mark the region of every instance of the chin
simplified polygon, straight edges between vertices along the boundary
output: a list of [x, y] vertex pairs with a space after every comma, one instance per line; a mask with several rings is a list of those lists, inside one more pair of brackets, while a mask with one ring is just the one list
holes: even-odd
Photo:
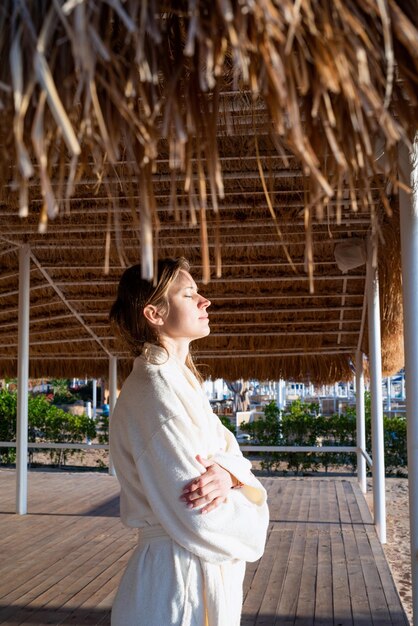
[[194, 338], [194, 340], [206, 337], [207, 336], [210, 334], [210, 327], [208, 326], [207, 328], [202, 330], [199, 334], [199, 335]]

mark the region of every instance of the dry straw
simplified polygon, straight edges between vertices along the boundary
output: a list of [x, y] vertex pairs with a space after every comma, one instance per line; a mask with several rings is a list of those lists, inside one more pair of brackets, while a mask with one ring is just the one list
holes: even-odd
[[[173, 186], [172, 209], [180, 220], [175, 191], [176, 171], [185, 173], [184, 192], [188, 198], [188, 221], [199, 221], [204, 283], [210, 279], [207, 225], [207, 210], [216, 211], [225, 194], [218, 151], [219, 132], [224, 94], [234, 92], [243, 109], [261, 102], [268, 113], [269, 131], [279, 154], [289, 151], [297, 158], [309, 180], [305, 193], [306, 259], [312, 290], [314, 265], [310, 233], [312, 220], [324, 216], [330, 199], [337, 201], [333, 219], [340, 220], [343, 189], [348, 189], [354, 210], [375, 211], [370, 186], [371, 177], [378, 181], [384, 207], [391, 212], [383, 190], [387, 177], [396, 185], [396, 146], [399, 141], [411, 142], [418, 120], [418, 14], [408, 0], [299, 0], [184, 1], [130, 0], [95, 1], [57, 0], [4, 0], [0, 9], [0, 102], [1, 176], [19, 187], [19, 213], [26, 216], [30, 202], [28, 183], [33, 177], [40, 182], [44, 199], [38, 229], [45, 230], [48, 220], [69, 208], [65, 201], [74, 193], [74, 182], [91, 166], [100, 185], [105, 185], [119, 159], [127, 160], [127, 174], [140, 180], [143, 200], [141, 238], [144, 266], [150, 276], [155, 262], [158, 225], [153, 197], [152, 176], [161, 147], [168, 147]], [[221, 274], [220, 243], [216, 245], [216, 274]], [[109, 236], [104, 253], [106, 269], [109, 261]], [[121, 182], [127, 197], [132, 193], [128, 182]], [[51, 181], [58, 181], [61, 196], [54, 191]], [[117, 246], [122, 266], [125, 261], [122, 246]], [[386, 159], [376, 159], [377, 151], [386, 154]]]
[[[390, 220], [386, 217], [382, 217], [380, 230], [381, 240], [379, 244], [378, 269], [380, 304], [381, 332], [382, 372], [384, 376], [390, 376], [398, 372], [404, 365], [403, 314], [402, 285], [402, 274], [400, 248], [400, 236], [399, 205], [393, 201], [392, 205], [393, 215]], [[364, 333], [362, 349], [368, 355], [368, 334]]]
[[[294, 287], [288, 282], [271, 286], [267, 269], [264, 282], [251, 285], [251, 296], [288, 295], [289, 310], [294, 304], [293, 296], [301, 289], [300, 276], [308, 275], [311, 295], [321, 272], [321, 262], [330, 258], [331, 247], [314, 234], [319, 221], [337, 237], [348, 211], [368, 216], [374, 241], [381, 241], [379, 258], [384, 368], [388, 374], [401, 366], [401, 310], [398, 217], [385, 190], [397, 187], [397, 144], [410, 142], [418, 126], [418, 13], [408, 0], [239, 0], [166, 2], [154, 0], [2, 0], [0, 13], [0, 199], [30, 226], [36, 220], [42, 233], [59, 213], [64, 223], [88, 229], [92, 245], [86, 254], [109, 273], [134, 261], [132, 239], [141, 244], [143, 266], [150, 277], [159, 255], [185, 255], [201, 268], [204, 282], [219, 276], [229, 263], [238, 268], [228, 276], [238, 275], [244, 262], [252, 266], [275, 259], [287, 264], [283, 274], [297, 270]], [[297, 344], [289, 337], [247, 339], [238, 333], [226, 339], [213, 333], [201, 346], [197, 361], [209, 363], [214, 375], [230, 378], [307, 378], [322, 383], [351, 377], [348, 353], [339, 354], [324, 332], [321, 341], [312, 336]], [[67, 335], [61, 333], [62, 347], [55, 348], [56, 360], [34, 350], [31, 375], [44, 375], [49, 367], [56, 375], [107, 374], [107, 356], [88, 342], [89, 356], [80, 356], [79, 346], [66, 343]], [[244, 245], [244, 220], [258, 219], [264, 207], [277, 243], [276, 248]], [[71, 256], [51, 227], [51, 251], [43, 249], [43, 263], [71, 265]], [[328, 311], [313, 320], [293, 312], [276, 320], [297, 332], [297, 323], [318, 321], [317, 332], [329, 319]], [[242, 209], [231, 210], [231, 196], [248, 199], [259, 188], [264, 195]], [[4, 321], [13, 325], [16, 294], [2, 300]], [[87, 304], [85, 310], [99, 315], [90, 322], [101, 323], [106, 304]], [[325, 292], [318, 279], [310, 303], [321, 305]], [[171, 239], [167, 232], [173, 216], [183, 232]], [[34, 274], [33, 310], [43, 302]], [[219, 298], [227, 288], [213, 279], [209, 289]], [[4, 371], [15, 371], [16, 360], [7, 356], [1, 361]], [[106, 209], [103, 231], [99, 231], [99, 198]], [[157, 204], [156, 193], [165, 191], [169, 210]], [[78, 285], [66, 291], [69, 298], [86, 296]], [[212, 315], [220, 326], [224, 320], [221, 302]], [[132, 224], [120, 210], [119, 198], [126, 200]], [[230, 155], [242, 159], [238, 169], [220, 154]], [[90, 288], [90, 296], [104, 297], [104, 286]], [[130, 364], [119, 351], [121, 373], [127, 372]], [[69, 311], [53, 302], [47, 306], [63, 316]], [[233, 232], [224, 225], [231, 215], [238, 225]], [[260, 304], [258, 317], [249, 317], [248, 324], [264, 321]], [[269, 238], [254, 227], [253, 237], [265, 241]], [[338, 294], [342, 280], [326, 283]], [[290, 206], [299, 191], [304, 206]], [[360, 292], [361, 277], [346, 297]], [[43, 193], [41, 209], [34, 208], [39, 190]], [[240, 295], [238, 287], [228, 283], [231, 296]], [[358, 323], [343, 326], [355, 334]], [[11, 278], [6, 291], [14, 292]], [[158, 164], [167, 159], [168, 169]]]

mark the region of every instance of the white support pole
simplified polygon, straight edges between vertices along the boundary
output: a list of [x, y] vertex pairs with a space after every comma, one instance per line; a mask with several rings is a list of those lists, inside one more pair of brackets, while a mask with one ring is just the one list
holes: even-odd
[[412, 168], [410, 163], [407, 148], [401, 148], [399, 152], [399, 163], [404, 182], [410, 183], [413, 191], [412, 197], [401, 189], [399, 193], [401, 236], [404, 333], [406, 392], [407, 440], [410, 525], [412, 592], [413, 615], [413, 626], [418, 626], [418, 387], [417, 383], [418, 377], [418, 163], [418, 148], [415, 140]]
[[97, 417], [97, 379], [93, 378], [92, 381], [92, 416], [95, 421]]
[[282, 395], [281, 391], [282, 391], [281, 385], [281, 381], [280, 380], [277, 382], [276, 391], [276, 403], [279, 409], [281, 408], [282, 400]]
[[367, 268], [367, 297], [369, 341], [370, 385], [372, 422], [373, 496], [374, 520], [378, 536], [382, 544], [386, 543], [386, 517], [385, 484], [384, 447], [383, 420], [382, 377], [381, 354], [380, 306], [378, 274], [377, 269], [372, 267], [372, 253], [369, 245]]
[[[116, 402], [117, 398], [117, 356], [111, 356], [109, 360], [109, 431], [110, 429], [110, 423]], [[115, 470], [112, 461], [110, 453], [109, 454], [109, 474], [115, 477]]]
[[27, 513], [27, 487], [28, 471], [27, 467], [28, 455], [28, 393], [29, 371], [29, 319], [30, 297], [30, 248], [29, 244], [23, 244], [19, 250], [19, 303], [18, 326], [18, 379], [17, 402], [16, 471], [16, 512], [22, 515]]
[[356, 374], [355, 378], [356, 388], [356, 419], [357, 441], [357, 476], [360, 487], [364, 495], [367, 491], [366, 472], [366, 461], [361, 451], [366, 451], [365, 414], [364, 387], [363, 354], [360, 349], [356, 351]]
[[337, 413], [338, 405], [338, 383], [334, 383], [333, 393], [334, 403], [334, 413]]
[[392, 396], [391, 389], [392, 384], [391, 382], [391, 378], [389, 375], [387, 378], [387, 396], [386, 409], [387, 411], [391, 411]]

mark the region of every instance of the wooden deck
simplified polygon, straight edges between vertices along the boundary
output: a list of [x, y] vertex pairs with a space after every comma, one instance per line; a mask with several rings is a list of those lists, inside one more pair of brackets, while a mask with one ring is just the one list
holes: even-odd
[[[264, 479], [270, 498], [271, 523], [266, 552], [260, 561], [247, 567], [242, 626], [406, 626], [408, 621], [402, 608], [390, 571], [375, 533], [367, 506], [354, 480], [311, 478], [276, 478]], [[31, 472], [29, 478], [29, 514], [21, 517], [14, 514], [15, 474], [10, 470], [0, 470], [0, 624], [40, 626], [46, 624], [109, 625], [112, 600], [121, 575], [136, 541], [135, 533], [124, 528], [118, 518], [118, 487], [116, 479], [105, 474], [75, 473]]]

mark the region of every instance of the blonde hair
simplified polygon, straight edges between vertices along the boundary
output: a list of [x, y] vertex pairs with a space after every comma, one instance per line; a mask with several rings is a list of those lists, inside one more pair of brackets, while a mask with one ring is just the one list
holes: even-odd
[[[145, 317], [143, 311], [146, 306], [152, 305], [165, 315], [168, 311], [168, 301], [167, 296], [169, 288], [177, 278], [181, 270], [190, 271], [190, 263], [183, 257], [176, 259], [165, 259], [158, 261], [158, 272], [156, 285], [149, 281], [142, 278], [140, 264], [132, 266], [123, 273], [119, 283], [117, 297], [110, 310], [109, 319], [129, 349], [134, 357], [141, 355], [145, 342], [162, 346], [156, 333]], [[186, 365], [196, 376], [201, 383], [203, 378], [197, 369], [189, 352], [186, 361]]]

